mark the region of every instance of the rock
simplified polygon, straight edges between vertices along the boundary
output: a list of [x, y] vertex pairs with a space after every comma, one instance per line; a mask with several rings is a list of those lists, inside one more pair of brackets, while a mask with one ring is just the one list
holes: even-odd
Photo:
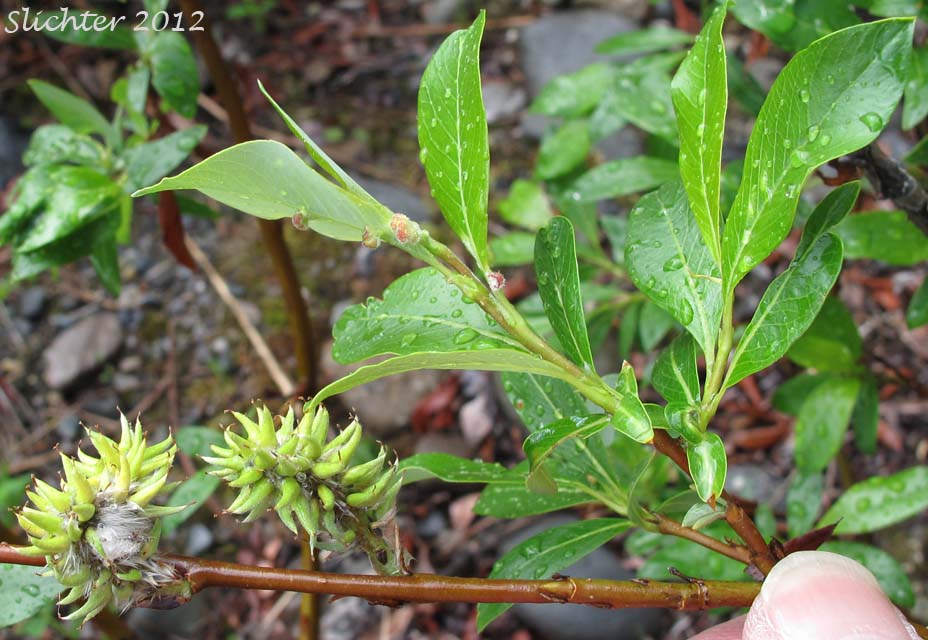
[[19, 297], [18, 311], [21, 315], [30, 320], [35, 320], [39, 318], [45, 310], [47, 303], [47, 298], [44, 288], [35, 286], [26, 288]]
[[[659, 610], [649, 609], [606, 610], [589, 607], [548, 605], [531, 605], [522, 604], [512, 607], [513, 614], [538, 633], [538, 637], [554, 640], [569, 638], [573, 640], [638, 640], [649, 635], [654, 636], [663, 625], [665, 614]], [[584, 558], [559, 573], [573, 577], [627, 580], [636, 576], [622, 566], [617, 557], [606, 548], [600, 547]], [[547, 529], [576, 521], [575, 517], [559, 514], [543, 517], [511, 538], [504, 546], [504, 551], [508, 551], [522, 541]]]
[[525, 105], [527, 98], [524, 90], [504, 81], [488, 81], [483, 86], [483, 96], [488, 124], [493, 124], [519, 113]]
[[[726, 489], [739, 497], [760, 502], [768, 502], [775, 494], [782, 483], [782, 479], [753, 464], [737, 464], [729, 466], [725, 485]], [[784, 496], [780, 496], [782, 501]]]
[[469, 444], [476, 446], [491, 432], [497, 415], [497, 409], [491, 395], [487, 393], [476, 397], [462, 405], [459, 414], [459, 423], [462, 434]]
[[436, 510], [430, 510], [427, 517], [418, 523], [417, 530], [420, 536], [425, 539], [431, 539], [436, 537], [448, 529], [448, 522], [442, 513]]
[[79, 416], [75, 413], [69, 411], [59, 417], [56, 427], [56, 432], [59, 438], [64, 442], [72, 442], [78, 438], [81, 429]]
[[201, 523], [195, 523], [185, 527], [187, 536], [184, 553], [189, 556], [196, 556], [201, 554], [207, 550], [213, 544], [214, 538], [213, 534], [209, 527]]
[[474, 449], [462, 437], [456, 434], [437, 432], [431, 432], [418, 436], [415, 440], [415, 454], [428, 453], [446, 453], [458, 456], [468, 457]]
[[123, 332], [116, 314], [108, 312], [101, 312], [83, 319], [59, 334], [42, 354], [45, 366], [44, 379], [49, 388], [58, 390], [70, 387], [84, 375], [92, 372], [116, 354], [123, 341]]
[[[441, 379], [441, 373], [433, 370], [421, 370], [388, 377], [365, 384], [340, 394], [341, 401], [356, 414], [369, 435], [375, 437], [383, 437], [407, 425], [418, 402], [436, 387]], [[336, 363], [331, 356], [331, 343], [322, 346], [321, 370], [326, 381], [332, 381], [347, 375], [369, 361], [347, 365]]]
[[595, 61], [609, 58], [595, 54], [594, 48], [599, 42], [618, 34], [637, 29], [634, 22], [615, 13], [601, 10], [580, 10], [548, 14], [521, 30], [521, 55], [523, 67], [531, 97], [536, 96], [543, 86], [555, 77], [576, 71]]
[[361, 177], [357, 182], [376, 199], [393, 211], [399, 213], [403, 213], [416, 222], [427, 222], [433, 219], [438, 212], [433, 203], [425, 200], [419, 195], [399, 185]]
[[434, 24], [454, 22], [468, 0], [432, 0], [423, 7], [423, 16], [426, 22], [430, 24]]

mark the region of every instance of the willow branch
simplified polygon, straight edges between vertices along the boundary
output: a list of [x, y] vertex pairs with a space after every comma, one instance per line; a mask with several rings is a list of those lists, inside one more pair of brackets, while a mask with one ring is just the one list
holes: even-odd
[[720, 554], [745, 564], [750, 564], [752, 560], [751, 552], [746, 547], [721, 541], [693, 528], [686, 527], [679, 523], [660, 514], [654, 514], [657, 520], [658, 530], [662, 533], [690, 540]]
[[[642, 580], [618, 581], [564, 577], [548, 580], [512, 580], [452, 577], [429, 574], [402, 576], [354, 575], [252, 566], [180, 556], [165, 556], [164, 560], [174, 564], [180, 579], [190, 584], [192, 594], [213, 587], [271, 590], [358, 597], [382, 604], [459, 602], [476, 603], [567, 603], [609, 608], [669, 608], [683, 610], [702, 610], [720, 607], [749, 607], [761, 589], [759, 583], [692, 580], [681, 582], [665, 582]], [[21, 555], [14, 547], [0, 543], [0, 562], [44, 566], [44, 559]]]
[[876, 190], [884, 197], [892, 200], [901, 210], [905, 211], [910, 221], [928, 237], [928, 193], [906, 169], [902, 163], [887, 155], [874, 143], [855, 153], [854, 157], [862, 162], [869, 177]]

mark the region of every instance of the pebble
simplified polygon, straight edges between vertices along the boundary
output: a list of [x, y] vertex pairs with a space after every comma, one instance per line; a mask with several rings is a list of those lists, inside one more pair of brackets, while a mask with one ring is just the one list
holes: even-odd
[[33, 286], [25, 289], [19, 296], [18, 310], [20, 315], [32, 321], [39, 319], [45, 310], [47, 305], [47, 296], [43, 287]]
[[117, 315], [110, 312], [100, 312], [85, 318], [61, 332], [43, 352], [42, 357], [44, 364], [44, 380], [49, 387], [56, 390], [66, 389], [73, 385], [82, 377], [98, 368], [116, 354], [123, 342], [123, 332]]

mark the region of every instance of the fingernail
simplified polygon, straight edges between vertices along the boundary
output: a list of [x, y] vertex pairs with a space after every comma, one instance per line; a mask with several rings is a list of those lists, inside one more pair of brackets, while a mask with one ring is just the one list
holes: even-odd
[[743, 640], [909, 640], [912, 636], [895, 608], [882, 591], [873, 575], [862, 564], [831, 552], [795, 552], [778, 563], [767, 577], [745, 623]]

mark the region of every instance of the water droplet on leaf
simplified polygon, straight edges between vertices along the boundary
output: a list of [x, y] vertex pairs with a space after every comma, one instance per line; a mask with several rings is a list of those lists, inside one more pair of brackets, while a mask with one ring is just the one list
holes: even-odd
[[872, 132], [879, 132], [884, 127], [884, 122], [881, 116], [874, 112], [868, 112], [859, 118], [862, 123]]

